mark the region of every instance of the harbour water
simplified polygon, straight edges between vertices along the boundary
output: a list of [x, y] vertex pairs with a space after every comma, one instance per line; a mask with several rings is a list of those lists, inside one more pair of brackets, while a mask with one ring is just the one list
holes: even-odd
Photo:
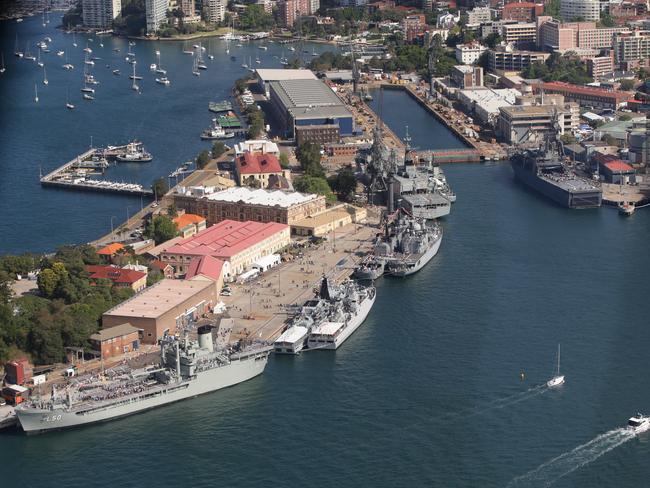
[[[283, 54], [290, 59], [299, 54], [309, 63], [313, 53], [333, 49], [329, 45], [309, 44], [304, 47], [307, 53], [295, 53], [276, 43], [269, 43], [266, 51], [259, 49], [260, 42], [245, 43], [241, 48], [231, 42], [228, 55], [225, 42], [217, 39], [203, 41], [207, 69], [198, 77], [192, 75], [192, 56], [182, 53], [200, 41], [176, 42], [138, 42], [132, 48], [137, 60], [137, 74], [144, 79], [138, 82], [142, 93], [138, 94], [131, 89], [132, 66], [124, 60], [129, 47], [127, 40], [104, 36], [77, 35], [75, 49], [72, 35], [57, 31], [58, 15], [52, 15], [52, 22], [44, 29], [38, 16], [20, 23], [6, 22], [0, 23], [0, 45], [5, 58], [6, 72], [0, 76], [0, 145], [0, 214], [13, 217], [0, 220], [0, 252], [49, 251], [62, 244], [92, 240], [110, 231], [111, 215], [116, 225], [142, 206], [141, 198], [69, 191], [39, 187], [39, 169], [46, 173], [85, 151], [91, 143], [95, 146], [124, 144], [137, 137], [155, 157], [151, 163], [120, 164], [110, 169], [104, 177], [109, 180], [139, 183], [149, 187], [156, 178], [167, 175], [200, 152], [211, 147], [211, 141], [200, 141], [200, 132], [210, 125], [213, 114], [208, 111], [208, 103], [228, 98], [236, 79], [249, 74], [241, 65], [252, 61], [254, 68], [281, 68], [280, 59]], [[52, 39], [51, 52], [42, 55], [49, 84], [43, 85], [43, 71], [36, 63], [13, 56], [18, 33], [18, 50], [25, 51], [27, 43], [32, 54], [37, 55], [36, 43], [48, 35]], [[95, 86], [95, 101], [82, 100], [84, 50], [87, 44], [93, 51], [90, 56], [99, 57], [91, 71], [100, 84]], [[161, 76], [149, 70], [150, 63], [156, 63], [155, 50], [161, 51], [161, 63], [171, 81], [170, 87], [157, 84], [154, 79]], [[68, 71], [62, 68], [67, 58], [55, 55], [60, 50], [66, 51], [74, 70]], [[65, 108], [67, 92], [76, 109], [69, 110]], [[23, 219], [21, 215], [39, 215], [38, 219]], [[39, 103], [34, 103], [35, 83], [38, 91]], [[121, 76], [112, 75], [114, 69], [120, 69]], [[209, 52], [215, 56], [213, 60], [206, 59]]]
[[[272, 357], [264, 375], [233, 388], [102, 425], [42, 436], [0, 435], [0, 452], [4, 483], [34, 486], [105, 486], [109, 484], [175, 486], [251, 486], [413, 487], [418, 486], [473, 487], [533, 486], [638, 488], [650, 480], [650, 433], [629, 439], [617, 431], [633, 413], [650, 410], [650, 380], [647, 367], [650, 306], [647, 301], [649, 213], [640, 211], [626, 220], [609, 208], [572, 212], [555, 206], [515, 183], [507, 164], [473, 165], [446, 165], [446, 176], [459, 198], [444, 224], [445, 238], [436, 258], [411, 279], [379, 279], [376, 304], [365, 324], [337, 352], [309, 351], [298, 357]], [[80, 235], [61, 232], [62, 224], [72, 232], [89, 214], [109, 215], [93, 195], [46, 192], [50, 199], [32, 194], [40, 188], [12, 189], [12, 195], [53, 207], [59, 221], [49, 221], [36, 207], [18, 208], [6, 198], [5, 189], [21, 180], [2, 176], [3, 249], [52, 248], [62, 236], [79, 241]], [[451, 136], [436, 122], [404, 108], [406, 93], [384, 98], [383, 116], [399, 135], [407, 124], [415, 146], [423, 148]], [[562, 369], [567, 384], [554, 391], [539, 386], [552, 376], [558, 342], [562, 344]], [[112, 128], [117, 119], [102, 121], [107, 130], [121, 131], [129, 117], [143, 117], [124, 101], [125, 121]], [[23, 140], [22, 150], [47, 152], [58, 146], [43, 147], [32, 131]], [[157, 115], [141, 127], [166, 128]], [[8, 230], [21, 233], [10, 246], [3, 242]], [[169, 142], [168, 150], [180, 152], [191, 144]], [[168, 156], [137, 134], [161, 160]], [[200, 102], [187, 101], [203, 108], [213, 93]], [[175, 132], [197, 133], [179, 125]], [[117, 197], [106, 197], [104, 205], [111, 206]], [[11, 132], [19, 135], [25, 126], [13, 127]], [[185, 106], [171, 101], [182, 115]]]

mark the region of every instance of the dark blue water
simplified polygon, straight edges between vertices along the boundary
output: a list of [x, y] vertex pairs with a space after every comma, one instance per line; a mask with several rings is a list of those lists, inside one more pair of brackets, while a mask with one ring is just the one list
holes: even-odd
[[403, 90], [397, 89], [372, 90], [373, 99], [370, 103], [371, 108], [380, 116], [398, 137], [404, 139], [408, 128], [408, 133], [412, 140], [411, 147], [422, 150], [441, 149], [465, 149], [467, 145], [433, 117]]
[[[82, 100], [83, 62], [87, 36], [77, 36], [77, 48], [72, 47], [73, 37], [56, 30], [54, 26], [59, 19], [55, 17], [45, 30], [38, 18], [27, 19], [23, 23], [7, 22], [0, 24], [0, 43], [7, 69], [0, 77], [0, 145], [0, 213], [6, 217], [0, 220], [0, 253], [51, 250], [61, 244], [93, 240], [110, 230], [111, 215], [116, 223], [125, 220], [127, 212], [141, 207], [141, 198], [40, 188], [38, 171], [48, 172], [81, 153], [92, 143], [96, 146], [123, 144], [134, 138], [140, 139], [155, 158], [148, 164], [124, 164], [110, 170], [105, 178], [149, 185], [158, 177], [165, 176], [212, 144], [199, 139], [200, 131], [210, 125], [211, 115], [207, 108], [209, 101], [227, 98], [236, 79], [249, 73], [240, 64], [252, 60], [254, 67], [281, 68], [279, 58], [283, 52], [281, 45], [271, 43], [267, 51], [260, 50], [257, 43], [245, 44], [242, 48], [232, 44], [230, 54], [226, 54], [224, 42], [214, 39], [210, 45], [214, 60], [205, 59], [209, 69], [197, 77], [192, 75], [192, 56], [182, 53], [184, 44], [179, 42], [140, 42], [132, 48], [138, 60], [137, 73], [145, 79], [138, 82], [142, 89], [142, 95], [135, 94], [128, 78], [132, 68], [124, 59], [128, 49], [127, 41], [107, 36], [94, 38], [88, 45], [98, 58], [92, 71], [101, 84], [96, 87], [95, 101], [90, 102]], [[47, 36], [52, 37], [51, 52], [43, 55], [49, 85], [42, 84], [43, 73], [36, 63], [14, 57], [16, 31], [19, 36], [19, 49], [24, 50], [28, 41], [32, 53], [37, 54], [35, 44]], [[167, 87], [155, 83], [156, 74], [149, 70], [149, 65], [156, 62], [155, 50], [161, 51], [161, 62], [173, 84]], [[75, 69], [70, 72], [61, 68], [66, 58], [55, 55], [58, 50], [65, 50]], [[321, 52], [332, 47], [321, 45], [308, 45], [305, 60], [310, 61], [312, 51]], [[76, 109], [71, 111], [65, 108], [67, 92]], [[34, 84], [38, 89], [39, 103], [34, 103]], [[112, 69], [120, 69], [123, 74], [119, 77], [112, 74]], [[185, 43], [188, 49], [198, 40]], [[284, 54], [291, 59], [293, 54], [288, 51]], [[257, 55], [261, 64], [254, 63]]]
[[[0, 455], [3, 483], [30, 486], [232, 486], [407, 487], [418, 486], [479, 487], [530, 486], [638, 488], [646, 485], [650, 475], [650, 432], [629, 440], [617, 431], [636, 410], [649, 411], [648, 351], [649, 340], [647, 286], [650, 215], [642, 210], [626, 220], [611, 210], [569, 211], [556, 207], [514, 183], [508, 165], [450, 165], [444, 169], [459, 199], [444, 224], [445, 237], [439, 255], [417, 275], [407, 280], [379, 280], [377, 302], [365, 324], [336, 352], [313, 351], [296, 358], [272, 358], [264, 375], [237, 387], [99, 426], [29, 438], [19, 435], [0, 435]], [[562, 368], [567, 384], [557, 390], [534, 389], [552, 375], [557, 344], [562, 343]], [[434, 125], [425, 125], [426, 139], [413, 138], [416, 146], [446, 136]], [[388, 122], [394, 129], [412, 123], [410, 110]], [[571, 451], [595, 439], [588, 447]]]

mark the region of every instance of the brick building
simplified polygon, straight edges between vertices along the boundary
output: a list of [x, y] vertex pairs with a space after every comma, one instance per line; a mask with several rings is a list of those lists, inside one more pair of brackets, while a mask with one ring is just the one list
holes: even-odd
[[95, 283], [99, 280], [110, 280], [115, 287], [131, 288], [133, 291], [138, 292], [146, 287], [147, 273], [134, 270], [121, 268], [114, 266], [92, 265], [88, 265], [84, 268], [89, 274], [89, 279], [91, 283]]
[[589, 106], [601, 109], [607, 108], [616, 110], [625, 104], [627, 100], [633, 98], [633, 93], [629, 92], [608, 90], [600, 88], [584, 86], [563, 82], [556, 81], [554, 82], [546, 82], [534, 87], [535, 90], [543, 89], [545, 93], [555, 93], [563, 95], [567, 101], [572, 101], [584, 106]]
[[173, 266], [177, 274], [182, 275], [189, 270], [192, 259], [205, 256], [210, 256], [224, 262], [223, 269], [224, 279], [231, 278], [242, 273], [260, 258], [279, 252], [286, 248], [290, 242], [290, 229], [288, 225], [274, 222], [264, 223], [250, 221], [242, 222], [231, 220], [224, 220], [194, 236], [183, 240], [165, 250], [160, 256], [161, 260]]
[[91, 335], [89, 339], [94, 351], [98, 351], [103, 359], [106, 359], [134, 351], [139, 349], [140, 341], [140, 329], [134, 327], [129, 323], [122, 324], [102, 329], [97, 333]]
[[186, 191], [174, 194], [174, 204], [181, 209], [204, 216], [207, 220], [208, 224], [212, 225], [227, 219], [239, 221], [254, 221], [263, 223], [276, 222], [290, 225], [296, 220], [304, 218], [324, 209], [326, 204], [325, 197], [321, 195], [275, 190], [254, 189], [243, 187], [236, 187], [213, 193], [202, 191], [197, 194]]
[[268, 188], [269, 179], [271, 175], [288, 178], [290, 177], [290, 171], [281, 168], [278, 158], [274, 154], [254, 153], [246, 152], [235, 158], [235, 168], [237, 181], [240, 186], [252, 186], [262, 188]]
[[521, 22], [532, 22], [537, 16], [542, 15], [544, 7], [543, 3], [521, 2], [513, 1], [515, 2], [506, 3], [503, 8], [502, 13], [502, 20], [515, 20]]
[[299, 146], [307, 142], [313, 142], [322, 145], [328, 143], [336, 143], [340, 141], [340, 129], [338, 124], [323, 124], [321, 125], [295, 126], [295, 132], [296, 144]]
[[158, 282], [104, 313], [102, 317], [102, 325], [104, 329], [111, 327], [128, 323], [134, 327], [142, 330], [142, 343], [155, 344], [157, 340], [167, 335], [173, 335], [181, 328], [197, 320], [205, 313], [209, 312], [218, 301], [218, 292], [214, 281], [194, 280], [164, 279]]

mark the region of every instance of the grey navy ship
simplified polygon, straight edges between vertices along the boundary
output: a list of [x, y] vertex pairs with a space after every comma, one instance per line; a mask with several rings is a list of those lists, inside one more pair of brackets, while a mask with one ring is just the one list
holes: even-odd
[[569, 208], [592, 208], [601, 206], [602, 198], [602, 189], [596, 182], [576, 174], [563, 160], [563, 150], [561, 142], [557, 138], [557, 129], [546, 136], [544, 145], [536, 149], [525, 149], [517, 151], [511, 158], [511, 165], [516, 179], [560, 205]]
[[16, 412], [20, 424], [25, 432], [29, 434], [46, 432], [106, 421], [129, 415], [231, 386], [253, 378], [264, 371], [271, 348], [266, 344], [244, 345], [241, 341], [233, 347], [226, 345], [231, 330], [219, 331], [220, 340], [215, 348], [210, 324], [198, 328], [198, 339], [168, 337], [161, 341], [160, 366], [148, 369], [134, 370], [127, 368], [111, 370], [100, 377], [92, 375], [77, 378], [64, 389], [53, 389], [50, 398], [46, 401], [35, 398], [18, 406]]
[[312, 299], [307, 301], [288, 329], [274, 342], [275, 353], [286, 354], [297, 354], [305, 347], [312, 349], [338, 349], [365, 320], [373, 306], [376, 298], [376, 289], [372, 286], [364, 286], [353, 280], [347, 280], [339, 285], [332, 284], [327, 278], [323, 277], [318, 294]]
[[374, 246], [373, 253], [355, 269], [355, 276], [360, 279], [375, 279], [384, 274], [400, 277], [411, 275], [423, 268], [437, 253], [441, 245], [443, 234], [442, 228], [436, 223], [428, 225], [425, 219], [416, 219], [404, 209], [398, 209], [393, 216], [389, 217], [386, 222], [384, 236], [378, 239]]

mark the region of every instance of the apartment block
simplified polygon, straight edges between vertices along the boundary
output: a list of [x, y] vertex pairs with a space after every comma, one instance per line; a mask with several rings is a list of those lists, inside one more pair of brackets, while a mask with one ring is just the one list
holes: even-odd
[[166, 14], [169, 2], [168, 0], [145, 0], [146, 20], [146, 26], [147, 34], [152, 34], [157, 31], [162, 23], [166, 21]]
[[623, 32], [615, 34], [613, 38], [613, 45], [615, 61], [617, 64], [640, 60], [646, 60], [650, 58], [650, 31], [636, 31], [634, 32]]
[[121, 12], [121, 0], [82, 0], [82, 18], [84, 27], [100, 29], [106, 29], [112, 27], [112, 22]]
[[537, 24], [530, 22], [532, 23], [520, 23], [504, 24], [502, 28], [502, 34], [503, 40], [507, 43], [512, 43], [516, 46], [534, 46], [537, 42]]
[[597, 22], [600, 18], [600, 4], [599, 0], [561, 0], [561, 4], [560, 9], [562, 18], [568, 21], [579, 19], [586, 21], [590, 21]]
[[520, 71], [526, 68], [531, 64], [535, 62], [544, 63], [551, 54], [541, 52], [516, 50], [505, 48], [499, 48], [488, 51], [488, 66], [490, 71]]

